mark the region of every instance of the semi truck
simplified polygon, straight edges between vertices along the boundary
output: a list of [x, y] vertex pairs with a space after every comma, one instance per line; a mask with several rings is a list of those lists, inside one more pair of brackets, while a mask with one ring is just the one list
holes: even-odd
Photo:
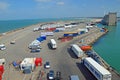
[[72, 44], [71, 47], [71, 49], [75, 54], [78, 58], [82, 57], [84, 53], [82, 49], [81, 51], [81, 49], [78, 45], [74, 44]]
[[57, 44], [55, 40], [54, 39], [50, 39], [50, 45], [52, 49], [56, 49], [57, 48]]
[[95, 76], [97, 80], [111, 80], [112, 78], [112, 76], [110, 72], [102, 66], [95, 61], [95, 60], [90, 57], [87, 57], [83, 59], [83, 63], [90, 72]]

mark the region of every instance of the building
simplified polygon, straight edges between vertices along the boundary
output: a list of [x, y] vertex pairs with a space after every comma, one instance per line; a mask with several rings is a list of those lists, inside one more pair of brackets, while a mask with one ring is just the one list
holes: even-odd
[[109, 14], [105, 15], [102, 21], [102, 24], [110, 26], [115, 26], [117, 23], [117, 13], [114, 13], [110, 12]]

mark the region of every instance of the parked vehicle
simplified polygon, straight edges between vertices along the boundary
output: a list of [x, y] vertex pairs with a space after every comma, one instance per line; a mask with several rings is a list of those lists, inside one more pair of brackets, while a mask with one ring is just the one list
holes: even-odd
[[71, 49], [75, 54], [78, 58], [83, 56], [84, 53], [78, 45], [74, 44], [72, 44], [71, 47]]
[[45, 64], [45, 68], [48, 68], [46, 69], [50, 68], [50, 62], [46, 62]]
[[71, 75], [70, 78], [70, 80], [80, 80], [78, 76], [79, 75]]
[[34, 48], [39, 49], [40, 48], [40, 44], [42, 44], [37, 40], [32, 41], [29, 45], [28, 48], [32, 49], [36, 49]]
[[61, 80], [61, 72], [57, 71], [56, 73], [56, 77], [55, 80]]
[[49, 72], [48, 78], [49, 80], [53, 80], [54, 78], [54, 72], [55, 71], [51, 70]]
[[34, 52], [40, 52], [40, 49], [31, 49], [32, 54]]
[[0, 50], [5, 50], [6, 48], [4, 44], [0, 44]]
[[83, 63], [86, 67], [97, 79], [98, 80], [111, 80], [112, 78], [112, 76], [110, 72], [102, 66], [99, 64], [94, 60], [90, 57], [85, 58], [83, 59]]
[[0, 59], [0, 65], [6, 64], [4, 63], [6, 62], [4, 58]]
[[37, 31], [41, 30], [39, 29], [41, 28], [37, 27], [33, 29], [34, 32]]
[[15, 44], [15, 40], [14, 40], [9, 43], [11, 44]]
[[50, 45], [52, 49], [56, 49], [57, 48], [57, 44], [55, 40], [54, 39], [50, 39]]

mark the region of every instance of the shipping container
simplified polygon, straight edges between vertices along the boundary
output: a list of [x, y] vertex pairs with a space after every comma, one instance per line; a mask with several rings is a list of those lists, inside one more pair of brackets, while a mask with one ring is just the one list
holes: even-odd
[[94, 60], [90, 57], [85, 58], [83, 59], [83, 63], [86, 67], [97, 79], [98, 80], [111, 80], [112, 78], [112, 76], [110, 72], [102, 66], [99, 64]]
[[87, 46], [83, 46], [79, 47], [84, 51], [87, 51], [92, 49], [92, 47], [88, 45]]
[[78, 36], [78, 32], [65, 32], [63, 36], [65, 37], [72, 36], [73, 37]]
[[41, 32], [41, 35], [52, 36], [55, 34], [52, 32]]
[[21, 62], [20, 67], [20, 69], [23, 70], [27, 67], [31, 67], [31, 70], [34, 70], [35, 68], [35, 59], [37, 58], [26, 58]]
[[63, 31], [66, 29], [64, 28], [56, 28], [56, 30]]

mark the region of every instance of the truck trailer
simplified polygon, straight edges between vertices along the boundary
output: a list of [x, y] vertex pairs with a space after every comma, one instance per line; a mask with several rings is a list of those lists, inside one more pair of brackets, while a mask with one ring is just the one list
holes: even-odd
[[78, 58], [82, 57], [84, 53], [82, 49], [81, 51], [81, 49], [78, 45], [74, 44], [72, 44], [71, 47], [71, 49], [75, 54]]
[[111, 80], [112, 78], [112, 76], [110, 72], [102, 66], [99, 64], [94, 60], [90, 57], [85, 58], [83, 59], [83, 63], [86, 67], [97, 79], [98, 80]]

